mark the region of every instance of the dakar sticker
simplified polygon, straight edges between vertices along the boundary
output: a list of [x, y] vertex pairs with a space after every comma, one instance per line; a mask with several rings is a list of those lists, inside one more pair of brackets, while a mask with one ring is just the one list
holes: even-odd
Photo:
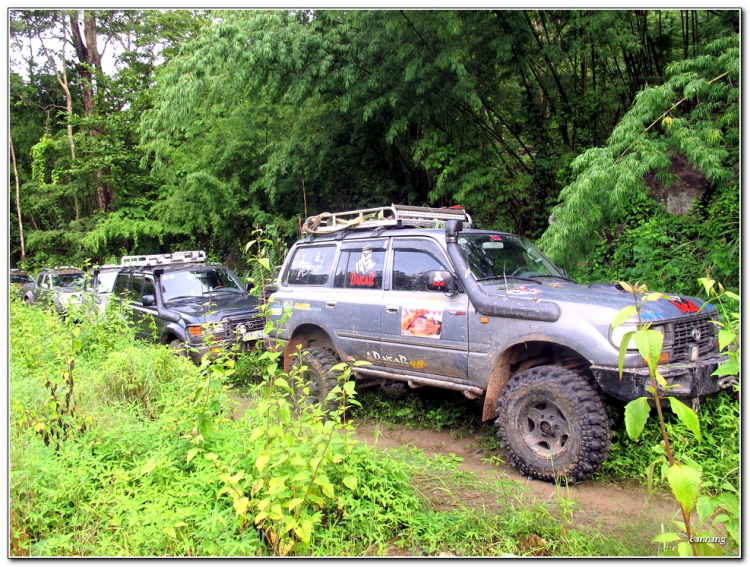
[[350, 287], [373, 287], [375, 284], [375, 273], [373, 269], [376, 265], [375, 261], [372, 257], [372, 250], [368, 248], [364, 248], [362, 251], [362, 255], [355, 265], [355, 271], [350, 272]]
[[410, 308], [402, 307], [401, 326], [401, 336], [417, 336], [440, 339], [442, 327], [443, 310], [432, 310], [421, 308]]
[[672, 296], [674, 297], [668, 301], [679, 309], [681, 313], [685, 314], [688, 313], [696, 313], [700, 311], [699, 307], [695, 305], [695, 303], [690, 300], [681, 298], [676, 296]]
[[384, 355], [376, 351], [367, 351], [366, 358], [371, 361], [380, 362], [388, 362], [394, 364], [405, 366], [409, 365], [410, 363], [406, 357], [402, 355]]
[[540, 294], [541, 290], [534, 288], [528, 288], [525, 286], [509, 289], [506, 290], [508, 294], [522, 295], [533, 294]]
[[432, 282], [432, 286], [436, 288], [444, 287], [445, 285], [445, 281], [443, 277], [442, 276], [440, 271], [436, 271]]

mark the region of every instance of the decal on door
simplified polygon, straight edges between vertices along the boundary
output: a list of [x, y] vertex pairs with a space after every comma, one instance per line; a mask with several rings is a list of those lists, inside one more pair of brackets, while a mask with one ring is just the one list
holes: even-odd
[[406, 336], [416, 336], [440, 339], [442, 327], [443, 310], [432, 310], [421, 308], [410, 308], [402, 307], [401, 324], [401, 335]]

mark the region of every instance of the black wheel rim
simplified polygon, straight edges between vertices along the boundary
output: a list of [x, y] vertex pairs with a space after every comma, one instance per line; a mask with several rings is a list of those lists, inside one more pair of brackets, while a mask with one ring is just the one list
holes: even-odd
[[563, 411], [555, 404], [547, 400], [535, 400], [525, 404], [519, 413], [516, 425], [516, 429], [519, 438], [530, 451], [536, 456], [553, 462], [561, 457], [568, 449], [570, 441], [570, 428], [568, 420]]

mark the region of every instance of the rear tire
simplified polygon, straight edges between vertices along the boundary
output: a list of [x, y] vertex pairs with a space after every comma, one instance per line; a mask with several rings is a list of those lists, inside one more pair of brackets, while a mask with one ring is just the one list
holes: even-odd
[[[304, 366], [308, 368], [301, 372], [301, 387], [295, 379], [294, 389], [296, 397], [312, 404], [319, 403], [324, 405], [325, 409], [337, 409], [339, 402], [332, 400], [326, 403], [326, 399], [331, 390], [337, 386], [340, 372], [331, 370], [333, 366], [340, 363], [339, 357], [332, 349], [321, 347], [304, 349], [300, 355], [295, 357], [291, 367], [291, 371], [298, 370]], [[305, 386], [309, 387], [309, 394], [305, 395], [303, 390]]]
[[518, 374], [506, 386], [498, 402], [496, 413], [498, 417], [495, 424], [498, 428], [497, 435], [505, 447], [510, 464], [524, 475], [547, 481], [567, 479], [571, 483], [587, 480], [609, 456], [612, 434], [609, 413], [602, 396], [588, 377], [565, 368], [553, 366], [540, 366]]

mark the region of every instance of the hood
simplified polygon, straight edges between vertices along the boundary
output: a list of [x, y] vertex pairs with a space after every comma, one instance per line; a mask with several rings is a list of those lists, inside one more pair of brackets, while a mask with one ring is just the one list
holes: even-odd
[[[589, 307], [610, 310], [613, 316], [623, 308], [634, 303], [632, 295], [614, 284], [598, 283], [587, 285], [577, 284], [560, 278], [536, 278], [537, 283], [522, 280], [503, 282], [499, 284], [495, 281], [480, 284], [485, 295], [508, 296], [512, 298], [556, 302], [562, 307], [567, 306], [573, 308], [577, 303], [582, 308]], [[706, 301], [693, 297], [665, 293], [665, 297], [658, 300], [644, 303], [640, 313], [644, 323], [659, 320], [667, 320], [693, 316], [699, 312], [704, 313], [716, 311], [715, 307], [709, 303], [705, 308], [701, 309]], [[635, 315], [630, 321], [638, 321]]]
[[166, 306], [171, 310], [181, 314], [186, 318], [192, 318], [200, 322], [217, 321], [227, 317], [231, 318], [241, 315], [251, 315], [259, 310], [260, 302], [259, 297], [236, 293], [228, 293], [212, 296], [190, 299], [182, 299], [172, 302], [165, 302]]

